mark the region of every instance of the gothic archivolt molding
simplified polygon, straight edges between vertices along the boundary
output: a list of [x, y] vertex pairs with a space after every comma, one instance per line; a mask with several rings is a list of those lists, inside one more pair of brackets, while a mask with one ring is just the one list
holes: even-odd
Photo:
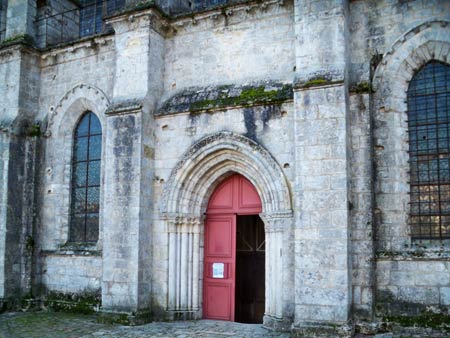
[[433, 21], [428, 21], [410, 30], [397, 39], [388, 51], [384, 55], [382, 60], [375, 72], [372, 85], [374, 90], [382, 89], [389, 83], [395, 82], [396, 92], [399, 84], [405, 93], [407, 86], [415, 71], [416, 71], [427, 62], [433, 59], [448, 62], [450, 35], [450, 21], [435, 20]]
[[163, 204], [161, 208], [161, 217], [167, 226], [168, 240], [168, 288], [167, 309], [169, 314], [178, 312], [187, 318], [200, 318], [201, 314], [202, 299], [203, 251], [201, 244], [203, 228], [203, 215], [210, 197], [219, 183], [234, 173], [242, 174], [253, 183], [261, 198], [263, 211], [260, 215], [265, 223], [266, 239], [266, 317], [283, 318], [283, 298], [278, 286], [283, 284], [283, 242], [285, 231], [292, 223], [291, 199], [286, 179], [279, 165], [266, 149], [251, 139], [231, 132], [224, 131], [205, 137], [191, 146], [173, 170], [163, 194]]
[[100, 120], [103, 126], [105, 125], [104, 117], [104, 113], [110, 104], [110, 101], [104, 92], [98, 88], [94, 86], [86, 84], [77, 84], [63, 96], [55, 107], [50, 107], [50, 111], [47, 117], [47, 126], [45, 135], [50, 136], [53, 134], [63, 133], [67, 130], [72, 130], [66, 126], [73, 126], [84, 112], [88, 110], [94, 112]]
[[163, 195], [163, 204], [160, 209], [164, 218], [173, 218], [173, 215], [197, 218], [204, 213], [210, 196], [217, 185], [232, 173], [239, 173], [251, 181], [260, 195], [263, 207], [263, 213], [269, 215], [279, 215], [291, 217], [292, 213], [290, 195], [286, 179], [281, 169], [269, 152], [254, 141], [246, 137], [229, 132], [224, 131], [206, 137], [194, 144], [185, 154], [183, 158], [173, 170]]

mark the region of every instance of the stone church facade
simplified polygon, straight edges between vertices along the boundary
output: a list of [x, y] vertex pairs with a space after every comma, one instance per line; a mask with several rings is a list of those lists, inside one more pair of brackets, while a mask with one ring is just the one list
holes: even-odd
[[[232, 279], [233, 260], [228, 272], [209, 275], [205, 257], [207, 228], [211, 196], [236, 173], [259, 195], [261, 211], [254, 215], [264, 223], [264, 278], [253, 278], [264, 286], [262, 322], [268, 327], [300, 333], [319, 332], [347, 335], [358, 325], [383, 322], [383, 318], [445, 313], [450, 308], [450, 134], [450, 5], [449, 1], [379, 0], [142, 1], [2, 0], [0, 10], [0, 285], [0, 295], [4, 308], [34, 304], [49, 307], [86, 302], [104, 317], [123, 322], [138, 323], [154, 320], [205, 318], [205, 304], [213, 304], [215, 297], [204, 290], [206, 278]], [[231, 304], [238, 303], [231, 292]]]

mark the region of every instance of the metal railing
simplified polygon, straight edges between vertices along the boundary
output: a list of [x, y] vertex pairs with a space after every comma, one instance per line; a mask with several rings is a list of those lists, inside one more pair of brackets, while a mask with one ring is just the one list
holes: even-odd
[[44, 9], [36, 21], [36, 26], [38, 31], [37, 44], [40, 48], [52, 47], [61, 44], [77, 40], [81, 38], [108, 32], [111, 28], [105, 24], [104, 17], [111, 14], [124, 6], [124, 0], [90, 0], [90, 2], [82, 1], [82, 6], [64, 10], [54, 14], [52, 13], [54, 9], [48, 8]]

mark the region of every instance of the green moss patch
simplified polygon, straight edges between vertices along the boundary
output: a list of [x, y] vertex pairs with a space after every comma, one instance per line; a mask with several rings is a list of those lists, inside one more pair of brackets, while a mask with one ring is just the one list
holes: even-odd
[[374, 92], [372, 90], [371, 84], [366, 81], [362, 81], [351, 87], [350, 90], [351, 93], [362, 94], [366, 94]]
[[425, 313], [421, 315], [417, 316], [387, 316], [383, 318], [383, 321], [389, 323], [395, 323], [401, 326], [406, 327], [423, 327], [436, 329], [443, 330], [450, 332], [450, 315], [441, 313], [433, 313]]
[[0, 43], [0, 48], [1, 48], [12, 45], [19, 44], [23, 44], [32, 45], [33, 43], [33, 39], [30, 35], [26, 34], [18, 34], [20, 35], [13, 36], [4, 40]]
[[62, 311], [71, 313], [86, 314], [92, 314], [97, 312], [101, 304], [101, 296], [99, 292], [85, 292], [78, 294], [68, 294], [56, 292], [51, 292], [46, 295], [43, 302], [44, 306], [54, 311]]
[[268, 105], [282, 102], [293, 99], [293, 89], [291, 84], [267, 82], [240, 86], [226, 85], [222, 86], [202, 88], [201, 89], [195, 88], [188, 89], [166, 101], [162, 108], [158, 111], [157, 115], [171, 114], [181, 112], [193, 112], [208, 111], [232, 107], [249, 107], [259, 105]]
[[334, 79], [333, 74], [329, 73], [324, 74], [316, 75], [315, 75], [307, 79], [296, 79], [295, 82], [295, 88], [302, 89], [306, 89], [310, 88], [319, 87], [336, 84], [343, 83], [343, 79], [339, 80]]

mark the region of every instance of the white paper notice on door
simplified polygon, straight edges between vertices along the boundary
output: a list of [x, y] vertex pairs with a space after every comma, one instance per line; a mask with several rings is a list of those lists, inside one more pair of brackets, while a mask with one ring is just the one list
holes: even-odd
[[216, 278], [224, 278], [224, 263], [214, 263], [212, 264], [213, 276], [211, 277]]

